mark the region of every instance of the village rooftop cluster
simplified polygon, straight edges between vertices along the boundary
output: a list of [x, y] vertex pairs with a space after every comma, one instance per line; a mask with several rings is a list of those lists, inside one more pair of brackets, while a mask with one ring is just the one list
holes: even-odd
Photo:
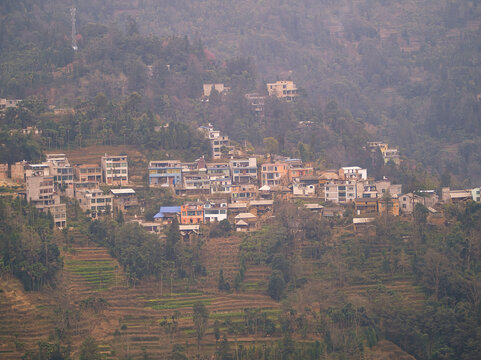
[[[9, 175], [16, 182], [26, 184], [26, 192], [22, 194], [38, 209], [52, 214], [56, 226], [64, 229], [67, 225], [66, 204], [60, 203], [60, 195], [77, 199], [81, 209], [93, 218], [121, 212], [132, 215], [132, 220], [140, 223], [146, 230], [159, 233], [174, 217], [178, 219], [183, 234], [197, 233], [201, 224], [217, 223], [227, 219], [238, 232], [256, 231], [271, 215], [276, 203], [300, 199], [305, 208], [325, 217], [342, 216], [348, 204], [354, 207], [354, 228], [359, 231], [373, 221], [376, 214], [389, 214], [393, 216], [412, 213], [416, 203], [421, 203], [433, 214], [437, 213], [434, 207], [441, 200], [434, 190], [403, 194], [402, 186], [385, 179], [377, 180], [368, 176], [367, 170], [357, 166], [342, 167], [336, 170], [315, 171], [311, 164], [296, 159], [273, 155], [268, 158], [264, 156], [237, 158], [228, 138], [210, 125], [198, 128], [210, 142], [212, 150], [212, 162], [207, 162], [203, 156], [193, 162], [183, 162], [170, 159], [151, 161], [148, 166], [148, 186], [152, 188], [168, 188], [179, 198], [198, 199], [194, 201], [186, 201], [180, 206], [161, 206], [153, 221], [144, 221], [137, 219], [142, 210], [135, 191], [129, 180], [128, 155], [105, 155], [100, 158], [100, 163], [71, 165], [65, 154], [47, 154], [45, 163], [31, 164], [24, 161], [11, 165], [10, 170], [7, 164], [0, 165], [0, 178]], [[466, 200], [480, 201], [480, 189], [454, 190], [443, 187], [441, 197], [442, 202]], [[396, 150], [381, 142], [371, 142], [366, 145], [372, 151], [381, 151], [383, 155], [398, 163], [400, 158]], [[101, 183], [105, 185], [104, 191], [100, 187]]]

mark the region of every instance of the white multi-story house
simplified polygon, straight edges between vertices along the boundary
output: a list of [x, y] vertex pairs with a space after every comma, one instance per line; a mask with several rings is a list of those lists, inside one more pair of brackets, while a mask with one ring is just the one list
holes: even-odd
[[221, 221], [227, 219], [227, 200], [223, 199], [224, 200], [211, 200], [207, 201], [204, 205], [204, 223], [220, 222]]
[[347, 180], [349, 179], [354, 180], [367, 180], [367, 169], [363, 169], [357, 166], [354, 166], [350, 167], [343, 167], [339, 170], [339, 174], [340, 178]]
[[357, 188], [355, 180], [330, 180], [324, 184], [324, 189], [325, 197], [325, 201], [329, 201], [335, 203], [343, 204], [352, 202], [356, 199], [357, 195]]
[[103, 180], [107, 185], [128, 185], [128, 163], [126, 155], [112, 156], [108, 156], [106, 153], [101, 159], [102, 174]]

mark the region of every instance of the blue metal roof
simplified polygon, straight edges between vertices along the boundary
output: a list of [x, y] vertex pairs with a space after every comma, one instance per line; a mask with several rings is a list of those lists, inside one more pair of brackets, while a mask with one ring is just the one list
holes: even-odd
[[181, 211], [181, 207], [179, 206], [168, 206], [164, 207], [160, 207], [159, 211], [155, 216], [154, 214], [154, 218], [163, 218], [165, 213], [180, 213]]

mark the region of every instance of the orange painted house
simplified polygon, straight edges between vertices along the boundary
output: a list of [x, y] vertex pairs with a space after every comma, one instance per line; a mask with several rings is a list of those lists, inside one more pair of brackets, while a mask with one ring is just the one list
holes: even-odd
[[181, 224], [199, 224], [203, 223], [204, 215], [204, 208], [203, 204], [199, 203], [188, 203], [181, 206]]

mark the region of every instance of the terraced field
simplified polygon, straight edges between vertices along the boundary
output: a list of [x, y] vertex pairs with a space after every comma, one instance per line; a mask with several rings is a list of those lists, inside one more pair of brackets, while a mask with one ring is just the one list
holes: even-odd
[[53, 316], [53, 309], [55, 305], [49, 297], [43, 293], [26, 293], [19, 281], [9, 276], [4, 276], [0, 282], [0, 359], [5, 360], [16, 360], [20, 358], [25, 351], [37, 348], [37, 342], [46, 340], [53, 331], [54, 327]]
[[[197, 353], [196, 338], [192, 318], [193, 304], [198, 301], [204, 303], [210, 312], [209, 326], [201, 344], [203, 353], [213, 353], [216, 343], [212, 326], [215, 320], [219, 321], [221, 334], [226, 334], [231, 341], [246, 345], [273, 340], [253, 335], [234, 335], [236, 326], [246, 321], [245, 309], [256, 309], [278, 326], [278, 316], [281, 311], [280, 304], [266, 295], [267, 283], [271, 271], [269, 267], [248, 265], [240, 292], [219, 292], [217, 288], [218, 272], [222, 267], [227, 281], [231, 282], [239, 268], [239, 245], [242, 238], [235, 236], [225, 239], [210, 239], [204, 246], [204, 263], [207, 267], [208, 276], [198, 279], [197, 283], [187, 280], [171, 280], [164, 278], [162, 282], [151, 280], [142, 281], [133, 286], [127, 286], [124, 274], [117, 261], [111, 257], [106, 249], [89, 244], [85, 236], [76, 230], [72, 233], [75, 240], [62, 253], [65, 263], [61, 284], [65, 289], [65, 297], [80, 314], [78, 322], [70, 334], [73, 349], [78, 349], [86, 334], [92, 334], [99, 342], [104, 359], [117, 359], [125, 357], [141, 358], [145, 355], [155, 358], [162, 358], [171, 352], [173, 344], [182, 344], [189, 356]], [[37, 340], [46, 340], [55, 326], [53, 314], [56, 299], [45, 294], [23, 294], [19, 282], [13, 279], [13, 285], [3, 285], [0, 294], [0, 359], [18, 359], [25, 350], [34, 348]], [[383, 285], [414, 306], [422, 304], [423, 300], [421, 291], [412, 285], [412, 279], [399, 278], [383, 281]], [[339, 296], [358, 305], [367, 304], [367, 291], [380, 283], [374, 280], [364, 283], [351, 285], [336, 289]], [[308, 290], [313, 294], [300, 294], [298, 298], [288, 299], [293, 307], [299, 306], [300, 312], [307, 304], [313, 308], [319, 307], [319, 294], [324, 291], [321, 282], [316, 289], [313, 282]], [[303, 259], [304, 276], [312, 276], [316, 272], [318, 260]], [[369, 257], [373, 273], [378, 272], [382, 251], [382, 247]], [[105, 307], [98, 311], [83, 308], [83, 304], [93, 299], [101, 299]], [[20, 322], [22, 318], [30, 318], [33, 322]], [[327, 301], [337, 301], [334, 296]], [[177, 318], [173, 327], [173, 316]]]
[[202, 251], [203, 260], [202, 263], [206, 265], [207, 276], [204, 283], [204, 286], [212, 290], [216, 289], [218, 285], [219, 270], [223, 270], [224, 277], [232, 286], [235, 276], [239, 270], [240, 265], [239, 254], [240, 244], [242, 240], [241, 236], [235, 235], [227, 238], [219, 238], [209, 239], [204, 245]]
[[[84, 314], [83, 326], [79, 333], [83, 335], [87, 331], [99, 339], [104, 356], [109, 359], [116, 359], [123, 356], [131, 356], [137, 358], [147, 354], [153, 358], [161, 358], [171, 351], [174, 342], [187, 346], [187, 352], [193, 354], [197, 351], [196, 338], [192, 318], [192, 308], [195, 302], [199, 301], [205, 304], [210, 313], [209, 328], [202, 342], [204, 351], [213, 351], [215, 341], [211, 326], [216, 319], [221, 322], [221, 331], [225, 333], [228, 329], [227, 324], [244, 322], [244, 308], [257, 308], [267, 313], [269, 318], [276, 322], [279, 309], [279, 304], [266, 295], [265, 289], [269, 272], [267, 268], [248, 268], [245, 278], [245, 292], [222, 293], [217, 290], [218, 272], [223, 267], [227, 280], [231, 281], [239, 269], [238, 253], [240, 238], [235, 237], [214, 241], [210, 240], [206, 245], [206, 254], [215, 254], [215, 258], [205, 262], [208, 275], [198, 281], [198, 286], [186, 280], [171, 281], [164, 278], [162, 284], [158, 281], [143, 281], [132, 287], [128, 287], [120, 267], [104, 248], [86, 245], [86, 239], [81, 239], [81, 235], [77, 234], [76, 239], [69, 252], [65, 253], [65, 275], [68, 286], [69, 297], [74, 300], [77, 307], [84, 299], [100, 297], [109, 305], [99, 314]], [[175, 312], [178, 312], [178, 323], [175, 333], [169, 333], [165, 324], [170, 322]], [[257, 340], [247, 337], [242, 340], [247, 342]], [[77, 339], [78, 344], [82, 341]]]
[[75, 276], [79, 276], [89, 284], [93, 289], [101, 291], [109, 289], [115, 283], [115, 269], [119, 267], [110, 259], [86, 259], [82, 260], [66, 260], [65, 265], [70, 272]]

